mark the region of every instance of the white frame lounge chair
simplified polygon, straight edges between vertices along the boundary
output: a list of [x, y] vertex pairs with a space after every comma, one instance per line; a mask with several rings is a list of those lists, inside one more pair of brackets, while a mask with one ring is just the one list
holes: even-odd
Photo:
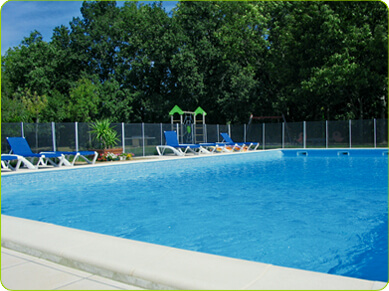
[[229, 133], [220, 133], [220, 134], [227, 145], [233, 146], [234, 149], [238, 149], [239, 151], [243, 151], [246, 146], [248, 151], [249, 149], [250, 151], [251, 147], [255, 147], [251, 150], [255, 150], [258, 148], [259, 144], [258, 142], [244, 142], [238, 143], [233, 141], [232, 138], [227, 134]]
[[[70, 156], [74, 156], [73, 160], [71, 163], [71, 164], [73, 167], [75, 163], [78, 158], [80, 158], [84, 160], [89, 164], [95, 164], [96, 161], [98, 157], [98, 153], [95, 151], [73, 151], [75, 152], [69, 151], [56, 151], [54, 152], [41, 152], [41, 154], [63, 154], [66, 158], [68, 161]], [[92, 160], [89, 159], [85, 156], [91, 156], [93, 155], [94, 156]]]
[[176, 155], [180, 156], [184, 156], [189, 151], [195, 154], [204, 153], [210, 153], [209, 151], [204, 148], [200, 145], [196, 144], [179, 144], [177, 134], [175, 131], [164, 131], [164, 133], [166, 141], [166, 145], [162, 145], [156, 146], [157, 151], [160, 156], [164, 154], [167, 149], [171, 150]]
[[[44, 154], [42, 153], [36, 154], [32, 152], [30, 147], [27, 141], [24, 137], [6, 137], [7, 140], [11, 148], [11, 151], [13, 154], [21, 156], [25, 158], [30, 158], [31, 163], [34, 158], [38, 158], [38, 163], [37, 161], [36, 167], [43, 166], [47, 166], [49, 162], [52, 165], [56, 167], [64, 166], [71, 166], [70, 162], [66, 159], [64, 155], [59, 153], [48, 153]], [[56, 158], [60, 161], [56, 164], [52, 159]]]
[[[18, 155], [6, 154], [2, 154], [1, 157], [1, 165], [2, 169], [9, 169], [13, 171], [19, 170], [20, 166], [22, 165], [28, 168], [28, 169], [37, 170], [37, 169], [33, 164], [23, 157]], [[17, 161], [17, 163], [15, 167], [14, 167], [9, 163], [12, 161]]]
[[231, 149], [228, 148], [226, 143], [199, 143], [201, 144], [198, 144], [207, 150], [211, 153], [224, 152], [231, 152], [233, 151], [233, 147], [231, 147]]

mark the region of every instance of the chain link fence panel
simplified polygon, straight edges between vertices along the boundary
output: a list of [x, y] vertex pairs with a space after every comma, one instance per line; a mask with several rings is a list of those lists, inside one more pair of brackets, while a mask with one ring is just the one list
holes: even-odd
[[56, 123], [55, 126], [56, 148], [57, 151], [76, 151], [76, 124], [72, 123]]
[[331, 148], [349, 148], [350, 146], [350, 142], [349, 129], [350, 131], [349, 121], [328, 121], [328, 147]]
[[[117, 132], [118, 142], [116, 148], [122, 148], [122, 152], [133, 153], [138, 156], [157, 155], [156, 146], [166, 144], [164, 131], [178, 131], [179, 143], [188, 143], [183, 137], [191, 139], [207, 142], [222, 142], [221, 132], [228, 133], [235, 142], [260, 142], [258, 149], [289, 148], [315, 148], [388, 147], [388, 121], [384, 119], [376, 120], [323, 121], [280, 123], [256, 123], [248, 125], [226, 125], [210, 124], [204, 126], [203, 136], [195, 138], [195, 131], [184, 125], [160, 123], [156, 124], [147, 123], [135, 124], [114, 123], [110, 126]], [[25, 136], [33, 152], [50, 151], [56, 150], [60, 151], [91, 150], [101, 148], [101, 144], [91, 132], [91, 123], [2, 123], [1, 153], [10, 153], [10, 148], [5, 137]]]
[[326, 146], [326, 122], [324, 121], [314, 121], [312, 122], [306, 122], [306, 148], [325, 148]]
[[290, 122], [292, 123], [287, 123], [285, 124], [284, 133], [284, 148], [303, 148], [304, 144], [304, 135], [303, 122]]
[[6, 139], [8, 137], [20, 137], [23, 135], [22, 130], [22, 123], [3, 123], [1, 127], [1, 153], [6, 153], [6, 154], [10, 153], [11, 149]]
[[376, 146], [379, 147], [388, 147], [388, 120], [382, 119], [378, 119], [380, 120], [376, 120]]

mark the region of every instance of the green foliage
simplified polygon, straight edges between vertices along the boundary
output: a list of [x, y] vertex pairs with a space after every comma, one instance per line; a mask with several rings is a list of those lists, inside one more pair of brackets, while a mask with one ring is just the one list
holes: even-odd
[[108, 149], [113, 147], [117, 145], [119, 138], [117, 137], [117, 133], [114, 129], [110, 127], [112, 122], [108, 119], [104, 119], [104, 120], [94, 122], [91, 126], [91, 130], [90, 132], [95, 135], [96, 140], [100, 142], [102, 146], [103, 149]]
[[2, 95], [1, 98], [1, 106], [2, 112], [1, 116], [2, 122], [8, 122], [12, 123], [17, 122], [30, 122], [29, 117], [25, 107], [21, 100], [16, 99], [12, 99], [6, 96], [7, 95]]
[[5, 94], [1, 96], [2, 108], [2, 122], [34, 122], [38, 123], [43, 112], [47, 106], [48, 100], [45, 95], [40, 96], [35, 92], [31, 93], [30, 89], [19, 89], [10, 97]]
[[100, 100], [99, 95], [99, 85], [95, 85], [92, 81], [86, 78], [83, 78], [76, 82], [74, 87], [70, 89], [69, 100], [67, 111], [69, 115], [71, 120], [82, 122], [88, 122], [95, 118], [99, 111]]
[[[280, 101], [278, 105], [281, 111], [298, 120], [340, 119], [386, 117], [388, 61], [387, 37], [388, 19], [387, 9], [382, 2], [358, 2], [350, 1], [325, 3], [319, 2], [282, 2], [272, 3], [273, 7], [269, 10], [272, 16], [269, 39], [272, 44], [269, 61], [271, 74], [270, 79], [275, 82], [275, 89]], [[376, 62], [379, 58], [382, 67], [378, 67]]]
[[[360, 118], [385, 118], [388, 99], [388, 11], [384, 3], [376, 1], [313, 2], [285, 1], [234, 2], [228, 1], [181, 1], [169, 15], [158, 2], [148, 5], [130, 1], [119, 8], [114, 1], [84, 1], [81, 10], [82, 17], [73, 19], [68, 27], [62, 25], [55, 28], [50, 42], [44, 42], [39, 32], [34, 31], [17, 46], [7, 51], [2, 58], [2, 122], [27, 120], [54, 121], [89, 121], [109, 118], [115, 122], [165, 122], [169, 120], [168, 113], [175, 104], [187, 110], [201, 106], [207, 113], [207, 123], [242, 123], [247, 121], [250, 115], [279, 115], [283, 113], [289, 121]], [[32, 104], [39, 109], [38, 115]]]
[[39, 123], [39, 117], [42, 111], [46, 108], [48, 101], [46, 95], [40, 96], [35, 92], [32, 94], [29, 89], [26, 89], [21, 99], [22, 103], [26, 109], [27, 111], [27, 115], [31, 116], [32, 119], [35, 119], [35, 123]]

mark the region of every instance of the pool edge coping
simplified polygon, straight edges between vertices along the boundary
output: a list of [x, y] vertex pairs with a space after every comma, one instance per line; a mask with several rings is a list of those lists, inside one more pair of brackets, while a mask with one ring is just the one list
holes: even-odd
[[69, 228], [52, 224], [14, 217], [1, 214], [1, 243], [3, 247], [63, 265], [121, 282], [149, 289], [220, 289], [224, 290], [231, 289], [235, 290], [250, 289], [266, 289], [351, 290], [376, 290], [385, 288], [387, 282], [372, 281], [283, 267], [267, 264], [201, 253], [121, 238]]
[[61, 171], [67, 170], [86, 169], [96, 167], [101, 167], [118, 166], [131, 164], [144, 163], [161, 162], [171, 160], [176, 160], [198, 158], [207, 158], [221, 156], [249, 154], [260, 153], [264, 153], [274, 151], [314, 151], [318, 150], [339, 151], [369, 150], [388, 150], [388, 148], [382, 147], [378, 147], [376, 148], [286, 148], [262, 149], [254, 150], [243, 152], [225, 152], [221, 153], [201, 154], [181, 156], [172, 155], [164, 156], [155, 156], [157, 155], [149, 156], [152, 158], [147, 158], [148, 156], [136, 158], [137, 159], [126, 161], [116, 161], [100, 163], [78, 165], [72, 166], [50, 167], [42, 169], [33, 170], [29, 169], [20, 169], [16, 171], [7, 171], [5, 170], [1, 172], [1, 176], [5, 176], [23, 174], [30, 174], [42, 172]]
[[150, 156], [151, 158], [144, 157], [140, 157], [132, 160], [120, 161], [114, 161], [106, 162], [91, 164], [87, 164], [71, 166], [67, 166], [55, 167], [49, 166], [46, 168], [41, 168], [36, 170], [26, 169], [20, 169], [16, 171], [5, 171], [1, 172], [1, 176], [15, 175], [20, 174], [30, 174], [42, 172], [61, 171], [68, 170], [85, 169], [97, 167], [105, 167], [126, 165], [130, 164], [145, 163], [160, 162], [172, 160], [176, 160], [198, 158], [205, 158], [212, 157], [233, 155], [258, 153], [262, 152], [277, 151], [282, 150], [277, 148], [278, 149], [260, 150], [241, 152], [228, 152], [218, 153], [204, 154], [200, 154], [181, 156], [172, 155], [156, 156]]

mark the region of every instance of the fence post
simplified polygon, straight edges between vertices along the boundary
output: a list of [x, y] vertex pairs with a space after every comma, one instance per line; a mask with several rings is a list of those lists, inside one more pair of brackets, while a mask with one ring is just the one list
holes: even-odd
[[377, 146], [377, 134], [376, 129], [377, 131], [376, 124], [376, 119], [374, 119], [374, 148], [378, 147]]
[[207, 124], [202, 125], [204, 126], [204, 132], [203, 130], [204, 138], [203, 140], [206, 144], [208, 142], [207, 139], [207, 134], [208, 136], [207, 131]]
[[183, 143], [183, 142], [182, 139], [183, 141], [182, 136], [180, 139], [179, 125], [180, 124], [176, 123], [176, 130], [179, 142], [179, 143]]
[[228, 129], [228, 133], [231, 138], [231, 128], [230, 124], [227, 125]]
[[52, 134], [52, 146], [54, 153], [56, 150], [56, 142], [55, 127], [55, 122], [51, 122]]
[[79, 151], [79, 147], [78, 132], [78, 122], [75, 122], [75, 143], [76, 151]]
[[285, 144], [285, 124], [286, 123], [282, 122], [282, 148], [284, 148]]
[[325, 130], [326, 142], [326, 148], [328, 148], [328, 144], [329, 146], [328, 141], [328, 121], [327, 119], [325, 124], [326, 124]]
[[244, 124], [244, 142], [247, 142], [247, 140], [246, 133], [247, 135], [246, 128], [246, 124]]
[[125, 129], [124, 122], [122, 122], [122, 143], [123, 153], [125, 153]]
[[24, 134], [24, 125], [22, 121], [21, 124], [21, 136], [24, 137], [25, 137]]
[[349, 122], [349, 148], [352, 148], [352, 123], [350, 119]]
[[306, 146], [306, 121], [303, 121], [303, 147], [305, 150]]
[[219, 142], [220, 131], [219, 124], [217, 124], [217, 142]]
[[163, 145], [163, 125], [164, 124], [160, 123], [160, 145]]
[[262, 124], [263, 129], [262, 132], [262, 136], [263, 150], [265, 150], [265, 123]]
[[194, 143], [196, 143], [196, 137], [195, 128], [195, 124], [191, 124], [191, 137], [192, 143], [191, 141], [192, 145]]
[[145, 135], [144, 124], [142, 121], [142, 148], [143, 156], [145, 156]]

